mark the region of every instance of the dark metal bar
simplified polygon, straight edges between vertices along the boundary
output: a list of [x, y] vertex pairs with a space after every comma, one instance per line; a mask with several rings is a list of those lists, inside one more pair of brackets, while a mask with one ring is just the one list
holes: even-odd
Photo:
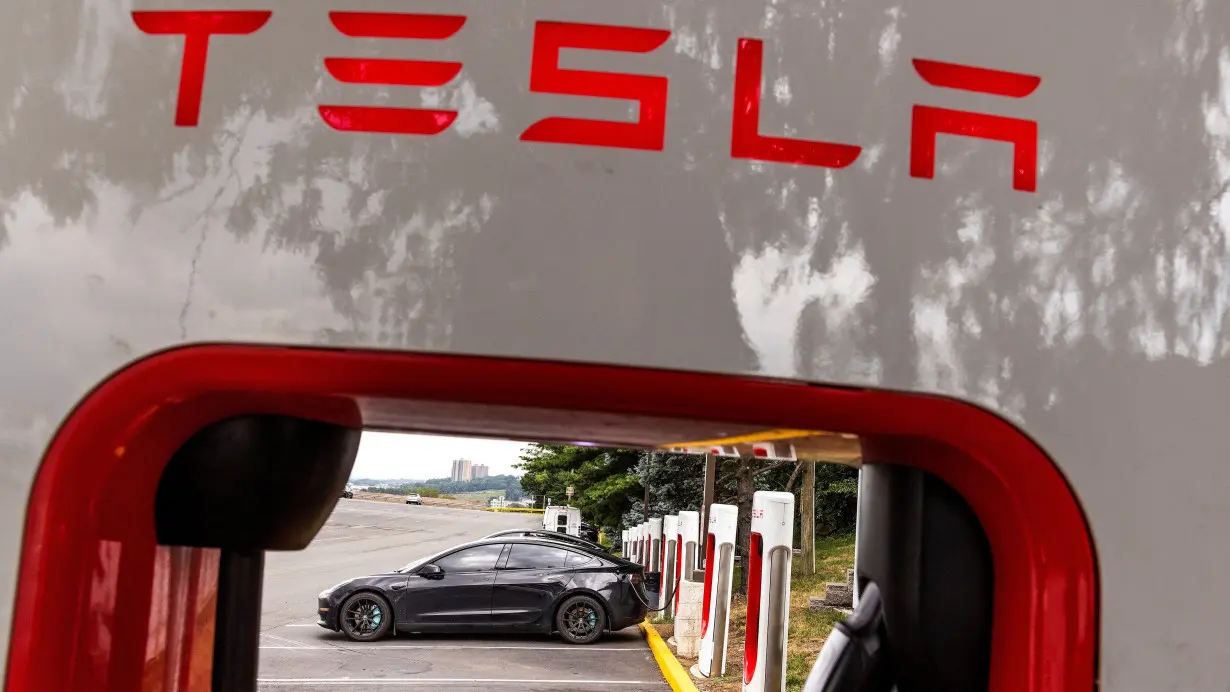
[[212, 674], [213, 692], [256, 692], [257, 686], [260, 624], [263, 578], [264, 551], [239, 551], [224, 549], [220, 556], [217, 616]]

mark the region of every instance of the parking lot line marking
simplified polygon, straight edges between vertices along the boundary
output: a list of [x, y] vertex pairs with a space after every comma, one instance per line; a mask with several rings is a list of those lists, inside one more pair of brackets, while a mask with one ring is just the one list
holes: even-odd
[[334, 686], [363, 685], [406, 685], [485, 684], [520, 685], [541, 684], [575, 685], [580, 684], [607, 685], [660, 685], [662, 680], [597, 680], [575, 679], [516, 679], [497, 678], [486, 679], [476, 678], [470, 679], [460, 678], [280, 678], [273, 679], [257, 679], [258, 685], [271, 686], [319, 685]]
[[313, 545], [328, 542], [343, 540], [358, 540], [362, 537], [354, 536], [334, 536], [332, 537], [316, 538], [311, 542]]
[[309, 627], [320, 626], [316, 623], [298, 623], [294, 624], [283, 625], [285, 627]]
[[262, 633], [261, 636], [277, 641], [282, 642], [293, 646], [285, 646], [280, 648], [294, 649], [311, 647], [311, 644], [300, 642], [293, 640], [266, 633]]
[[[477, 646], [455, 645], [364, 645], [361, 650], [392, 649], [408, 650], [412, 649], [435, 650], [490, 650], [567, 651], [584, 652], [588, 653], [610, 651], [637, 651], [650, 652], [649, 647], [605, 647], [555, 646]], [[348, 647], [344, 644], [337, 646], [317, 646], [305, 644], [299, 646], [260, 646], [259, 649], [304, 650], [358, 650], [354, 647]]]

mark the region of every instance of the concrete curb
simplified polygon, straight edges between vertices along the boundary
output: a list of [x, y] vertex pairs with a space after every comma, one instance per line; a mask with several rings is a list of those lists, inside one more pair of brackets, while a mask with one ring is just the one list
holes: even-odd
[[643, 621], [639, 625], [656, 660], [664, 677], [674, 692], [698, 692], [690, 676], [654, 628], [648, 621]]

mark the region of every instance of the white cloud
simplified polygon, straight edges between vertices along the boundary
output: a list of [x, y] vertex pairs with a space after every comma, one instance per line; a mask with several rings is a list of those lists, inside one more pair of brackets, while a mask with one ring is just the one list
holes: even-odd
[[464, 458], [489, 467], [489, 475], [510, 474], [520, 476], [521, 471], [511, 466], [519, 462], [521, 451], [528, 443], [500, 440], [378, 432], [364, 432], [351, 478], [383, 479], [408, 478], [423, 480], [450, 476], [452, 460]]

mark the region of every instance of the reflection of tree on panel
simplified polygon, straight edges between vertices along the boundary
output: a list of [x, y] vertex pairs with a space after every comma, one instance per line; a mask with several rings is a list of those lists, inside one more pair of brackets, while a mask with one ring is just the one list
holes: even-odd
[[[324, 18], [280, 11], [257, 36], [212, 38], [198, 128], [172, 128], [183, 38], [142, 36], [119, 6], [80, 7], [78, 14], [51, 12], [41, 27], [21, 27], [10, 21], [0, 31], [16, 55], [34, 55], [60, 89], [41, 84], [16, 85], [15, 78], [30, 77], [27, 64], [0, 70], [0, 86], [9, 96], [11, 129], [0, 145], [4, 159], [23, 163], [0, 170], [0, 198], [12, 199], [25, 190], [35, 192], [60, 222], [81, 218], [96, 201], [96, 185], [106, 183], [144, 192], [133, 207], [133, 219], [158, 205], [215, 188], [189, 230], [200, 232], [221, 225], [240, 238], [259, 231], [271, 247], [313, 254], [337, 309], [351, 320], [355, 334], [385, 342], [442, 346], [448, 334], [427, 332], [447, 325], [440, 313], [455, 290], [448, 253], [449, 233], [474, 231], [490, 214], [494, 199], [482, 193], [482, 169], [457, 170], [436, 154], [440, 144], [423, 138], [335, 134], [320, 120], [313, 105], [329, 98], [371, 99], [370, 94], [348, 92], [321, 74], [319, 57], [310, 51], [269, 49], [284, 45], [300, 23]], [[421, 96], [464, 111], [456, 127], [466, 136], [480, 136], [499, 127], [488, 100], [476, 96], [476, 85], [463, 77], [457, 84]], [[496, 99], [517, 86], [497, 82], [480, 87]], [[379, 307], [365, 310], [356, 305], [355, 294], [365, 294]], [[88, 75], [79, 75], [87, 53], [93, 64]], [[162, 56], [151, 66], [151, 52]]]
[[[979, 143], [950, 145], [944, 154], [952, 163], [945, 174], [959, 191], [938, 210], [951, 230], [946, 238], [923, 238], [939, 250], [914, 276], [913, 331], [918, 343], [920, 385], [956, 389], [1017, 415], [1051, 406], [1065, 384], [1077, 380], [1063, 371], [1064, 352], [1079, 348], [1099, 348], [1112, 360], [1175, 356], [1205, 361], [1225, 343], [1226, 283], [1222, 272], [1227, 257], [1224, 232], [1212, 212], [1225, 190], [1218, 161], [1228, 145], [1208, 129], [1210, 113], [1223, 98], [1224, 58], [1200, 46], [1224, 45], [1227, 7], [1176, 3], [1129, 8], [1078, 26], [1098, 26], [1098, 36], [1056, 35], [1064, 49], [1036, 52], [1043, 81], [1039, 94], [1022, 102], [999, 105], [1004, 110], [1027, 108], [1030, 101], [1045, 98], [1056, 108], [1041, 121], [1040, 176], [1037, 197], [1010, 192], [1005, 176], [980, 183], [974, 161], [994, 155], [1006, 171], [1007, 147]], [[1024, 36], [1038, 35], [1045, 26], [1005, 13]], [[1021, 343], [1037, 344], [1034, 363], [1013, 362], [1008, 355], [1021, 352]], [[908, 46], [910, 36], [943, 30], [923, 23], [903, 31]], [[1058, 54], [1069, 60], [1082, 47], [1083, 66], [1059, 64]], [[1053, 379], [1038, 377], [1048, 361], [1059, 366]], [[1040, 15], [1071, 13], [1073, 8], [1057, 3]], [[1030, 372], [1029, 382], [1013, 374]], [[992, 153], [973, 153], [972, 145]]]
[[[443, 51], [467, 64], [457, 82], [423, 95], [390, 88], [385, 101], [462, 110], [454, 129], [436, 139], [329, 132], [313, 110], [318, 102], [363, 102], [369, 93], [334, 83], [320, 66], [320, 55], [362, 54], [363, 42], [347, 39], [310, 49], [295, 49], [296, 34], [321, 35], [324, 14], [278, 12], [256, 40], [216, 38], [211, 47], [205, 97], [197, 130], [171, 128], [182, 41], [139, 35], [123, 8], [98, 2], [60, 8], [10, 3], [0, 36], [16, 58], [0, 69], [4, 113], [0, 199], [35, 194], [59, 222], [82, 218], [106, 183], [139, 195], [134, 214], [169, 199], [207, 192], [195, 232], [221, 225], [237, 236], [259, 233], [274, 247], [313, 254], [336, 309], [350, 321], [350, 332], [321, 336], [345, 343], [358, 338], [418, 346], [477, 343], [518, 316], [501, 301], [547, 300], [565, 287], [599, 304], [613, 329], [647, 329], [645, 361], [687, 335], [670, 296], [695, 290], [722, 299], [729, 286], [692, 287], [669, 277], [680, 260], [717, 267], [729, 263], [716, 235], [734, 252], [734, 287], [741, 325], [762, 369], [956, 390], [1016, 412], [1053, 400], [1052, 381], [1015, 382], [1008, 346], [1030, 341], [1040, 349], [1099, 344], [1101, 349], [1206, 359], [1225, 347], [1225, 243], [1217, 218], [1227, 157], [1222, 45], [1227, 9], [1216, 3], [1131, 4], [1108, 16], [1052, 0], [1045, 4], [997, 2], [983, 11], [1005, 29], [967, 37], [927, 12], [862, 4], [709, 6], [686, 4], [623, 12], [620, 22], [672, 28], [672, 40], [648, 59], [646, 71], [671, 74], [666, 147], [660, 170], [600, 189], [586, 181], [619, 172], [605, 159], [574, 152], [575, 176], [548, 169], [560, 160], [547, 145], [526, 145], [514, 136], [538, 116], [508, 120], [504, 105], [526, 103], [524, 76], [511, 80], [501, 62], [528, 57], [529, 17], [485, 15], [481, 43]], [[937, 46], [974, 55], [1030, 56], [1031, 64], [983, 65], [1043, 75], [1039, 93], [1021, 102], [978, 104], [1010, 115], [1048, 114], [1040, 124], [1041, 175], [1036, 196], [1010, 190], [1006, 145], [941, 137], [935, 180], [909, 178], [909, 106], [916, 102], [958, 107], [969, 102], [921, 83], [910, 58], [963, 59], [937, 53]], [[762, 132], [859, 144], [864, 150], [851, 167], [837, 171], [729, 160], [730, 97], [736, 34], [765, 40]], [[540, 160], [562, 203], [553, 228], [542, 228], [543, 188], [510, 184], [527, 169], [475, 164], [479, 149], [489, 161]], [[560, 338], [596, 358], [616, 355], [599, 334], [578, 327]], [[486, 277], [467, 273], [469, 265], [488, 267], [505, 256], [504, 269]], [[840, 85], [841, 102], [824, 100], [826, 85]], [[637, 264], [636, 282], [617, 269]], [[915, 358], [883, 358], [907, 348]]]
[[[0, 171], [0, 200], [33, 191], [61, 223], [83, 218], [105, 184], [135, 195], [133, 219], [166, 203], [201, 198], [201, 208], [180, 231], [200, 235], [192, 268], [208, 230], [222, 225], [240, 239], [255, 234], [276, 249], [312, 254], [335, 309], [351, 323], [347, 331], [319, 335], [332, 342], [377, 342], [419, 347], [487, 348], [496, 332], [515, 350], [521, 313], [504, 305], [546, 301], [565, 293], [584, 296], [612, 331], [605, 335], [567, 314], [559, 314], [561, 356], [617, 357], [611, 343], [643, 344], [645, 362], [667, 347], [705, 362], [709, 350], [683, 344], [691, 330], [686, 314], [701, 294], [715, 306], [705, 315], [726, 314], [728, 341], [738, 344], [739, 334], [721, 270], [704, 274], [710, 286], [691, 284], [674, 269], [682, 262], [722, 268], [729, 260], [710, 210], [713, 192], [700, 175], [684, 176], [677, 157], [645, 152], [664, 164], [656, 175], [614, 178], [609, 158], [625, 154], [519, 142], [516, 135], [552, 105], [526, 93], [532, 20], [509, 10], [483, 14], [481, 24], [437, 46], [443, 59], [465, 61], [460, 77], [441, 89], [370, 89], [338, 84], [321, 69], [322, 55], [362, 55], [372, 44], [324, 32], [325, 14], [279, 10], [256, 35], [212, 38], [198, 128], [172, 128], [183, 39], [141, 35], [119, 7], [100, 5], [47, 15], [37, 28], [12, 22], [0, 29], [16, 54], [36, 56], [48, 79], [44, 84], [16, 84], [31, 75], [25, 63], [0, 68], [0, 93], [9, 94], [9, 127], [0, 154], [22, 163]], [[320, 103], [380, 103], [461, 110], [452, 128], [436, 138], [337, 133], [320, 121], [314, 107]], [[657, 10], [621, 9], [628, 25], [661, 25]], [[672, 82], [671, 102], [695, 100], [684, 76]], [[669, 123], [667, 127], [705, 131], [725, 119]], [[647, 74], [678, 58], [665, 48], [648, 61]], [[564, 203], [559, 214], [543, 214], [548, 189]], [[573, 171], [552, 168], [561, 157], [576, 162]], [[305, 48], [303, 36], [331, 36]], [[640, 280], [629, 280], [625, 268], [636, 266]], [[532, 118], [515, 110], [534, 103]], [[521, 185], [539, 175], [546, 183]], [[21, 8], [20, 15], [51, 11]], [[667, 218], [672, 232], [658, 232]]]
[[[762, 179], [763, 204], [726, 203], [723, 222], [747, 276], [736, 276], [736, 293], [743, 291], [741, 316], [765, 368], [842, 379], [860, 375], [871, 381], [955, 391], [1020, 414], [1026, 406], [1045, 407], [1065, 376], [1027, 382], [1012, 376], [1027, 369], [1008, 357], [1032, 343], [1040, 358], [1027, 371], [1036, 377], [1044, 349], [1068, 350], [1087, 343], [1124, 357], [1182, 356], [1204, 361], [1226, 348], [1225, 236], [1216, 216], [1225, 187], [1229, 126], [1222, 86], [1230, 62], [1209, 47], [1223, 45], [1226, 7], [1190, 3], [1132, 6], [1095, 22], [1067, 4], [1001, 3], [982, 10], [1012, 31], [970, 37], [923, 10], [897, 11], [864, 4], [821, 10], [800, 6], [763, 12], [773, 38], [765, 42], [765, 132], [859, 144], [864, 150], [852, 167], [836, 171], [800, 168], [784, 179], [775, 164], [748, 165], [723, 181], [731, 192]], [[910, 108], [915, 103], [1040, 119], [1039, 188], [1035, 195], [1012, 190], [1011, 149], [1004, 144], [941, 136], [934, 180], [909, 178]], [[972, 98], [926, 85], [910, 64], [915, 57], [961, 61], [961, 56], [1000, 54], [1034, 62], [982, 66], [1043, 75], [1039, 92], [1023, 100]], [[836, 84], [842, 97], [811, 114], [790, 105], [805, 88], [814, 100]], [[800, 312], [797, 335], [775, 317]], [[1056, 17], [1095, 36], [1049, 24]], [[914, 351], [914, 359], [882, 356]], [[1063, 63], [1079, 53], [1084, 64]], [[1041, 36], [1053, 47], [1037, 51]]]

